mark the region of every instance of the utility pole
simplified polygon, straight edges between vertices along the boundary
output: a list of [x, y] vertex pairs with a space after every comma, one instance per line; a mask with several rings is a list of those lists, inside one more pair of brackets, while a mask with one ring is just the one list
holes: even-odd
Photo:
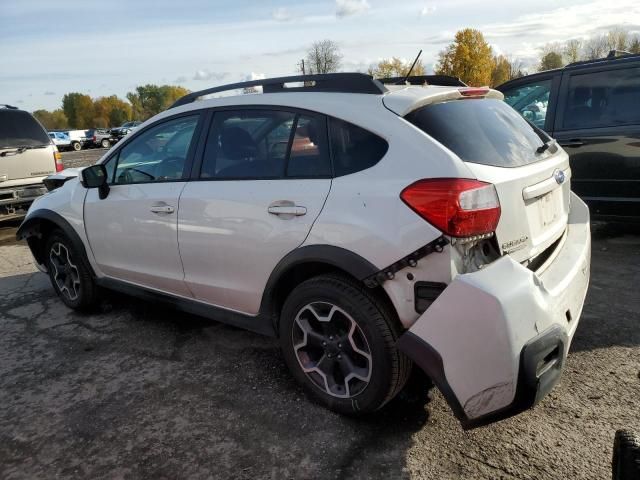
[[303, 75], [307, 74], [305, 72], [305, 63], [304, 59], [301, 60], [301, 65], [302, 73]]

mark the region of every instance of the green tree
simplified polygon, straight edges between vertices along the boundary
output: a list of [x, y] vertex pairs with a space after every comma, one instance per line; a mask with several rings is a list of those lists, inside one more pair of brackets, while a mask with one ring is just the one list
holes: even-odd
[[62, 103], [64, 113], [68, 120], [69, 127], [74, 128], [88, 128], [92, 126], [94, 115], [94, 110], [93, 101], [90, 96], [76, 92], [72, 92], [64, 95]]
[[457, 32], [454, 41], [444, 50], [439, 53], [439, 59], [435, 70], [437, 74], [449, 75], [458, 77], [469, 85], [478, 86], [490, 85], [492, 79], [493, 63], [492, 49], [485, 40], [483, 34], [478, 30], [467, 28]]
[[41, 109], [33, 112], [34, 117], [40, 121], [47, 130], [59, 129], [63, 129], [68, 128], [68, 121], [66, 116], [63, 111], [59, 109], [52, 111]]
[[497, 86], [511, 79], [511, 75], [512, 67], [511, 63], [508, 58], [503, 55], [498, 56], [494, 57], [492, 74], [491, 77], [491, 86]]
[[629, 46], [628, 48], [629, 52], [637, 54], [640, 53], [640, 37], [638, 36], [634, 36], [630, 41]]
[[542, 56], [539, 67], [539, 71], [544, 71], [559, 68], [561, 68], [563, 65], [562, 55], [555, 51], [549, 51]]
[[[369, 68], [368, 73], [376, 78], [380, 78], [399, 77], [406, 76], [414, 60], [404, 62], [399, 58], [393, 57], [390, 59], [383, 59], [376, 65]], [[419, 76], [425, 74], [425, 69], [421, 60], [418, 60], [410, 74], [412, 75]]]
[[94, 126], [101, 127], [118, 126], [132, 119], [132, 108], [130, 104], [120, 99], [114, 95], [107, 97], [100, 97], [94, 101]]
[[136, 87], [135, 92], [130, 92], [126, 95], [132, 107], [133, 118], [137, 120], [145, 120], [167, 109], [179, 98], [189, 93], [188, 89], [178, 86], [164, 85], [160, 86], [152, 84]]

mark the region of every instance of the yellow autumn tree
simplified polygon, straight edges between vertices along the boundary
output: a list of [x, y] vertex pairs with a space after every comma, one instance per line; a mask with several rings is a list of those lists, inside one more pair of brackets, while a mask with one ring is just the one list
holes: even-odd
[[512, 67], [511, 63], [508, 58], [503, 55], [499, 55], [494, 58], [490, 85], [493, 87], [498, 86], [507, 81], [511, 79]]
[[[393, 57], [390, 59], [383, 59], [376, 65], [369, 68], [368, 73], [376, 78], [385, 78], [406, 76], [414, 60], [408, 61], [404, 61], [397, 57]], [[425, 75], [425, 69], [421, 60], [418, 60], [410, 74], [413, 76], [418, 76]]]
[[457, 32], [454, 41], [444, 50], [440, 52], [438, 63], [435, 70], [437, 74], [448, 75], [458, 77], [467, 84], [473, 86], [483, 86], [491, 84], [494, 61], [491, 48], [480, 31], [468, 28]]

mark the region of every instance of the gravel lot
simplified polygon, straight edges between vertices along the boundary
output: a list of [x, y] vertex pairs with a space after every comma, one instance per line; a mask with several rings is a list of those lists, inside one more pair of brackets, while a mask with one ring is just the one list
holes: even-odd
[[77, 152], [75, 151], [62, 152], [62, 160], [65, 168], [72, 168], [86, 166], [94, 164], [98, 160], [105, 154], [107, 153], [108, 149], [98, 148], [93, 148], [91, 149], [85, 149]]
[[[0, 226], [0, 443], [0, 479], [67, 478], [252, 478], [400, 478], [423, 479], [464, 478], [608, 478], [614, 430], [624, 427], [640, 431], [640, 321], [640, 230], [601, 225], [594, 228], [592, 281], [586, 305], [561, 383], [536, 409], [494, 425], [469, 432], [463, 432], [436, 389], [428, 397], [418, 376], [409, 390], [373, 417], [356, 420], [335, 415], [309, 402], [287, 373], [276, 342], [244, 331], [126, 297], [107, 294], [97, 313], [80, 315], [66, 308], [55, 296], [46, 276], [34, 269], [27, 247], [14, 241], [16, 223]], [[64, 154], [66, 166], [94, 162], [105, 150]]]

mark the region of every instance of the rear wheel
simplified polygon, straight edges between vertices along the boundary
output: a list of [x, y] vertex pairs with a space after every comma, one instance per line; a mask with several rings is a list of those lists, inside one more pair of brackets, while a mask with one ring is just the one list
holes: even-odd
[[612, 464], [612, 476], [613, 480], [628, 480], [640, 478], [640, 438], [629, 431], [622, 430], [618, 430], [615, 435]]
[[411, 369], [411, 362], [394, 346], [401, 330], [386, 306], [353, 280], [336, 274], [311, 278], [294, 289], [286, 301], [282, 311], [279, 333], [285, 360], [294, 377], [317, 400], [335, 411], [348, 414], [372, 412], [380, 408], [395, 396], [405, 383]]
[[105, 138], [101, 140], [101, 146], [104, 148], [109, 148], [110, 146], [111, 145], [109, 140]]
[[55, 230], [49, 237], [46, 243], [46, 262], [49, 275], [53, 288], [64, 303], [69, 307], [75, 309], [85, 309], [95, 304], [97, 298], [95, 285], [90, 271], [70, 240], [60, 231]]
[[82, 145], [78, 142], [73, 142], [72, 145], [73, 150], [76, 151], [80, 151], [82, 147]]

